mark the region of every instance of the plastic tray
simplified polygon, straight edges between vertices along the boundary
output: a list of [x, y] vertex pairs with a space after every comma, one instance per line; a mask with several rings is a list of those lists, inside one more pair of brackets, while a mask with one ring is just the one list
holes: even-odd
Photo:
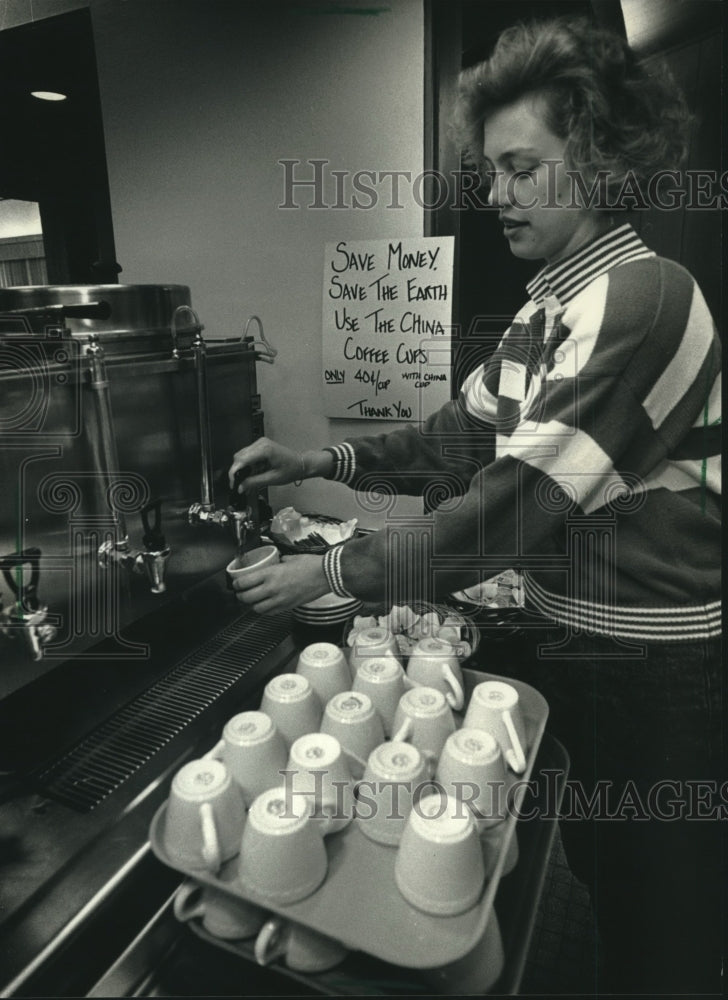
[[[398, 892], [393, 875], [397, 848], [371, 842], [353, 822], [341, 832], [327, 837], [328, 873], [322, 885], [307, 898], [284, 906], [275, 905], [235, 877], [238, 864], [237, 856], [224, 864], [217, 875], [183, 868], [167, 856], [164, 847], [165, 802], [156, 813], [150, 828], [150, 843], [158, 860], [204, 885], [251, 902], [341, 942], [346, 948], [363, 951], [387, 962], [412, 969], [432, 969], [451, 963], [470, 952], [484, 935], [515, 832], [517, 809], [511, 809], [508, 818], [497, 828], [501, 833], [495, 845], [493, 832], [483, 839], [487, 877], [479, 902], [466, 912], [452, 917], [429, 916], [413, 907]], [[548, 712], [547, 702], [535, 689], [517, 680], [465, 669], [466, 704], [475, 685], [486, 680], [504, 680], [518, 690], [525, 721], [528, 746], [526, 771], [520, 776], [508, 772], [508, 788], [520, 782], [515, 797], [516, 806], [525, 792], [544, 731]], [[458, 725], [462, 724], [462, 713], [455, 713]]]

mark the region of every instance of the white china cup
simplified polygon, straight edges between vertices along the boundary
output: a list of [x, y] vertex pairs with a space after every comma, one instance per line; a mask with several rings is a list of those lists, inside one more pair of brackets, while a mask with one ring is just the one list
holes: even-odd
[[372, 657], [393, 656], [400, 663], [399, 647], [394, 635], [389, 629], [379, 626], [361, 629], [356, 631], [351, 649], [350, 660], [354, 673], [363, 659]]
[[245, 821], [245, 805], [239, 788], [233, 781], [224, 764], [217, 760], [203, 759], [188, 762], [174, 775], [167, 804], [163, 838], [165, 849], [171, 860], [189, 870], [204, 870], [216, 873], [223, 862], [237, 854]]
[[321, 702], [307, 678], [294, 673], [283, 673], [271, 679], [265, 686], [260, 708], [265, 713], [274, 721], [288, 747], [301, 735], [318, 730], [323, 710]]
[[395, 882], [402, 896], [414, 907], [432, 915], [451, 916], [462, 913], [474, 906], [481, 894], [485, 878], [485, 871], [480, 842], [471, 812], [459, 800], [436, 791], [414, 802], [398, 848], [395, 863]]
[[340, 963], [349, 952], [341, 943], [297, 923], [289, 922], [280, 917], [272, 917], [262, 926], [255, 941], [254, 952], [256, 960], [259, 965], [265, 966], [282, 957], [288, 967], [297, 971], [312, 974], [325, 971]]
[[435, 688], [416, 686], [408, 691], [401, 697], [394, 719], [392, 740], [399, 742], [411, 742], [425, 755], [432, 770], [448, 737], [456, 728], [454, 718], [443, 693]]
[[243, 899], [189, 880], [178, 889], [174, 898], [173, 909], [176, 919], [182, 923], [194, 919], [201, 919], [203, 928], [215, 937], [226, 940], [237, 940], [249, 938], [257, 934], [265, 922], [267, 911]]
[[327, 733], [309, 733], [298, 738], [291, 746], [285, 777], [285, 785], [290, 794], [299, 801], [307, 801], [311, 816], [318, 820], [325, 819], [325, 832], [338, 832], [350, 823], [354, 814], [354, 784], [348, 760], [338, 739]]
[[374, 842], [392, 846], [399, 843], [417, 791], [428, 779], [426, 760], [417, 748], [408, 743], [387, 741], [374, 749], [369, 756], [362, 781], [357, 782], [357, 797], [356, 822], [362, 833]]
[[464, 685], [462, 672], [455, 649], [451, 643], [439, 637], [428, 637], [420, 640], [413, 649], [406, 668], [406, 674], [409, 681], [413, 684], [436, 688], [444, 693], [451, 708], [457, 711], [462, 710], [464, 703]]
[[226, 567], [226, 571], [232, 580], [240, 579], [254, 570], [280, 562], [280, 555], [278, 549], [273, 545], [264, 545], [251, 550], [233, 559]]
[[352, 690], [367, 694], [381, 718], [386, 736], [390, 736], [399, 700], [405, 692], [405, 675], [401, 664], [391, 656], [364, 658], [360, 660], [352, 685]]
[[511, 770], [518, 774], [524, 773], [527, 763], [526, 756], [527, 748], [525, 724], [519, 701], [518, 691], [513, 686], [501, 681], [484, 681], [474, 687], [464, 719], [464, 726], [484, 730], [491, 733], [498, 741], [502, 749], [505, 760]]
[[286, 766], [288, 751], [284, 738], [269, 715], [260, 711], [248, 711], [234, 715], [226, 724], [223, 730], [222, 738], [207, 756], [222, 760], [242, 792], [247, 806], [256, 796], [266, 789], [280, 784], [282, 777], [280, 772]]
[[505, 820], [506, 798], [506, 770], [501, 749], [495, 737], [486, 731], [463, 727], [449, 736], [444, 746], [437, 765], [436, 778], [448, 794], [463, 801], [472, 810], [479, 832]]
[[351, 684], [351, 673], [345, 655], [339, 647], [329, 642], [316, 642], [306, 646], [300, 653], [296, 669], [296, 673], [307, 678], [324, 706], [335, 695], [350, 688]]
[[326, 705], [320, 728], [321, 733], [334, 736], [339, 742], [347, 758], [352, 776], [356, 778], [361, 778], [365, 769], [368, 756], [375, 747], [384, 741], [385, 735], [382, 721], [367, 693], [352, 691], [345, 691], [333, 696]]
[[238, 877], [244, 890], [251, 891], [275, 905], [286, 905], [301, 900], [312, 894], [325, 879], [328, 868], [328, 858], [323, 838], [328, 826], [311, 818], [309, 801], [292, 795], [289, 787], [281, 786], [263, 791], [252, 803], [241, 841], [238, 865]]

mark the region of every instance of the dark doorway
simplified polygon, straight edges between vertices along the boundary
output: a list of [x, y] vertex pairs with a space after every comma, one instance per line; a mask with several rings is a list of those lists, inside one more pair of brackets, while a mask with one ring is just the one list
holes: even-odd
[[[115, 257], [102, 121], [90, 11], [79, 10], [0, 32], [0, 130], [4, 149], [0, 162], [0, 197], [39, 203], [49, 282], [82, 284], [116, 282], [119, 269]], [[32, 96], [33, 90], [65, 94], [65, 100], [42, 100]]]

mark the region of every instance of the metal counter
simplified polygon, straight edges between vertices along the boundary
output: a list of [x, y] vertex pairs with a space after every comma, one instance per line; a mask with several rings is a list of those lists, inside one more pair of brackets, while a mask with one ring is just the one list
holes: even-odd
[[138, 622], [128, 635], [147, 638], [155, 652], [137, 672], [105, 659], [73, 661], [0, 702], [0, 726], [4, 735], [4, 757], [14, 768], [0, 779], [0, 995], [82, 995], [108, 967], [180, 881], [152, 858], [147, 841], [149, 824], [157, 806], [166, 798], [172, 773], [216, 741], [223, 724], [234, 713], [257, 705], [263, 684], [272, 673], [283, 670], [297, 651], [290, 637], [290, 615], [282, 614], [263, 619], [238, 604], [220, 577]]

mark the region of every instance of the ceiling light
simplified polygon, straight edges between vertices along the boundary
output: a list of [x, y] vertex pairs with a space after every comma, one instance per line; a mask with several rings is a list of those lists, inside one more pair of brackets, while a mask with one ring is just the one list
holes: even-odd
[[30, 95], [40, 100], [51, 101], [62, 101], [67, 99], [67, 95], [59, 92], [51, 91], [37, 91], [32, 91]]

